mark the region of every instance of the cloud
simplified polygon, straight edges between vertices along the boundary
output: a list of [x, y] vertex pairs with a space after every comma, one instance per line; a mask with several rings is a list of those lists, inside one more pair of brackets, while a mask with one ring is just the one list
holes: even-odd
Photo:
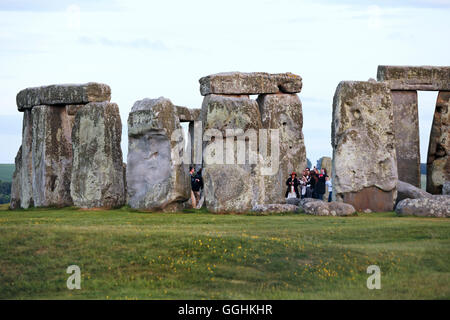
[[153, 41], [145, 38], [138, 38], [130, 40], [120, 40], [112, 39], [105, 37], [91, 37], [83, 36], [79, 38], [80, 42], [85, 45], [98, 45], [114, 47], [135, 48], [146, 48], [158, 51], [164, 51], [169, 50], [165, 43], [160, 40]]

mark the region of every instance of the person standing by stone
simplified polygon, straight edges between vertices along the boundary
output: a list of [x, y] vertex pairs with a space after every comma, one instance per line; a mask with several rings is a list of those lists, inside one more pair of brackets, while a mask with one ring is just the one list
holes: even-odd
[[314, 169], [310, 171], [310, 186], [312, 193], [312, 198], [317, 199], [316, 187], [318, 180], [317, 173], [316, 175], [316, 170], [314, 167]]
[[332, 200], [332, 184], [331, 179], [328, 175], [326, 178], [326, 185], [328, 189], [329, 194], [328, 197], [328, 202], [331, 202]]
[[294, 172], [292, 172], [290, 177], [288, 178], [286, 182], [287, 188], [285, 195], [285, 198], [288, 198], [289, 193], [291, 193], [293, 188], [297, 198], [300, 198], [300, 195], [298, 190], [299, 182], [297, 178], [297, 174]]
[[325, 169], [321, 169], [319, 174], [317, 176], [317, 180], [315, 189], [316, 191], [317, 199], [322, 200], [326, 190], [325, 189], [325, 184], [327, 175], [326, 174]]
[[197, 172], [196, 177], [198, 181], [199, 187], [199, 201], [198, 199], [197, 204], [196, 208], [199, 209], [203, 206], [204, 198], [204, 185], [202, 175], [202, 168], [200, 168]]
[[195, 168], [194, 167], [190, 167], [191, 185], [191, 196], [192, 206], [194, 209], [197, 208], [197, 205], [200, 199], [200, 190], [201, 182], [198, 176], [195, 172]]
[[300, 179], [299, 180], [300, 185], [301, 189], [301, 199], [304, 199], [306, 195], [307, 184], [306, 171], [305, 169], [302, 174], [302, 178]]
[[306, 168], [305, 171], [306, 187], [306, 191], [305, 198], [312, 198], [312, 194], [311, 181], [310, 169], [308, 168]]

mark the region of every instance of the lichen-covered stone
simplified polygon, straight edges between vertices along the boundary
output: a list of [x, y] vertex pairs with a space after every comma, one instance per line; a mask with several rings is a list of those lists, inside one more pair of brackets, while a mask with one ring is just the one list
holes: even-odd
[[72, 205], [72, 199], [70, 193], [70, 185], [72, 166], [72, 143], [71, 139], [72, 129], [72, 124], [67, 113], [65, 108], [50, 106], [37, 106], [32, 109], [32, 161], [33, 159], [32, 177], [34, 206], [39, 207], [55, 206], [60, 207]]
[[186, 107], [180, 106], [175, 106], [176, 114], [178, 117], [180, 121], [190, 122], [195, 121], [201, 121], [200, 117], [201, 113], [201, 109], [191, 109]]
[[299, 211], [299, 207], [295, 205], [291, 204], [261, 204], [253, 206], [252, 210], [253, 212], [264, 213], [277, 213], [294, 212], [294, 213]]
[[389, 88], [383, 83], [371, 82], [343, 81], [337, 87], [333, 103], [332, 137], [333, 155], [332, 166], [333, 198], [337, 200], [352, 204], [358, 211], [369, 209], [373, 211], [392, 211], [396, 197], [396, 185], [398, 180], [393, 123], [393, 113], [391, 97]]
[[21, 185], [22, 167], [22, 146], [20, 146], [20, 147], [17, 154], [15, 158], [15, 168], [12, 179], [11, 190], [10, 205], [10, 209], [14, 210], [15, 209], [19, 209], [21, 205], [21, 198], [20, 200], [21, 194], [20, 189]]
[[397, 202], [399, 202], [404, 199], [410, 198], [411, 199], [430, 198], [434, 197], [429, 193], [408, 183], [399, 180], [397, 183]]
[[31, 110], [25, 110], [23, 114], [22, 142], [22, 162], [20, 183], [20, 198], [21, 202], [20, 207], [25, 209], [34, 206], [33, 193], [32, 184], [33, 186], [33, 163], [32, 154], [33, 132], [33, 123], [32, 114]]
[[312, 215], [323, 216], [348, 216], [353, 214], [357, 211], [355, 209], [352, 205], [346, 203], [338, 202], [326, 202], [320, 200], [316, 201], [312, 201], [306, 202], [302, 205], [302, 209], [304, 213]]
[[395, 210], [398, 215], [410, 215], [414, 216], [435, 217], [450, 217], [450, 196], [445, 197], [440, 195], [439, 198], [432, 197], [434, 198], [405, 199], [399, 202], [396, 207]]
[[450, 181], [445, 181], [443, 185], [442, 194], [445, 195], [450, 195]]
[[428, 150], [427, 167], [427, 192], [434, 194], [441, 194], [444, 182], [446, 181], [450, 181], [450, 91], [446, 92], [439, 92], [438, 96], [431, 130]]
[[125, 202], [122, 153], [120, 144], [122, 128], [119, 110], [117, 104], [106, 102], [93, 102], [84, 106], [77, 111], [75, 118], [75, 123], [72, 131], [73, 153], [73, 168], [71, 178], [71, 195], [75, 206], [83, 208], [94, 208], [99, 207], [110, 208], [123, 206]]
[[420, 168], [420, 151], [419, 128], [418, 101], [416, 91], [391, 91], [393, 107], [394, 123], [394, 132], [398, 174], [399, 179], [420, 188], [421, 181]]
[[436, 91], [440, 90], [445, 91], [450, 91], [450, 67], [446, 66], [378, 66], [377, 80], [386, 82], [392, 90], [413, 90]]
[[127, 175], [128, 202], [131, 207], [139, 209], [173, 211], [181, 208], [183, 202], [190, 198], [190, 178], [187, 174], [182, 163], [175, 158], [183, 159], [183, 150], [176, 147], [180, 144], [184, 147], [183, 136], [178, 135], [173, 142], [172, 137], [175, 131], [182, 133], [179, 119], [176, 113], [176, 108], [169, 99], [161, 97], [157, 99], [146, 99], [138, 101], [133, 106], [128, 119], [128, 144]]
[[111, 91], [110, 87], [108, 85], [94, 82], [90, 82], [85, 84], [66, 84], [45, 86], [29, 88], [20, 91], [17, 95], [16, 100], [17, 106], [19, 111], [32, 108], [39, 105], [60, 105], [62, 106], [70, 104], [85, 104], [91, 102], [97, 102], [110, 101]]
[[[245, 164], [238, 162], [236, 148], [238, 139], [246, 144], [245, 154], [247, 158], [251, 155], [255, 155], [257, 151], [257, 146], [245, 141], [245, 134], [251, 132], [257, 137], [258, 131], [261, 127], [261, 120], [257, 102], [248, 98], [248, 96], [226, 96], [210, 94], [205, 97], [202, 106], [202, 113], [203, 127], [205, 131], [204, 140], [209, 140], [204, 143], [204, 149], [203, 153], [204, 165], [203, 175], [205, 188], [205, 201], [207, 209], [213, 212], [247, 212], [251, 210], [253, 205], [265, 202], [261, 199], [264, 189], [258, 158], [254, 164], [245, 160]], [[215, 129], [215, 135], [210, 135], [211, 129]], [[239, 130], [231, 132], [226, 129]], [[227, 147], [229, 142], [231, 146]]]
[[302, 85], [302, 79], [300, 76], [290, 73], [272, 74], [261, 72], [246, 73], [238, 72], [228, 72], [226, 73], [220, 73], [207, 76], [200, 79], [200, 91], [203, 96], [210, 94], [235, 95], [246, 95], [253, 94], [276, 93], [281, 92], [288, 93], [297, 93], [301, 91]]
[[[306, 166], [306, 151], [302, 129], [303, 125], [302, 104], [297, 94], [268, 94], [260, 95], [257, 100], [261, 116], [262, 126], [265, 129], [279, 129], [279, 163], [278, 170], [275, 174], [264, 176], [265, 189], [264, 191], [266, 203], [283, 203], [285, 199], [286, 181], [290, 174], [295, 171], [299, 176]], [[269, 154], [271, 149], [269, 145]]]

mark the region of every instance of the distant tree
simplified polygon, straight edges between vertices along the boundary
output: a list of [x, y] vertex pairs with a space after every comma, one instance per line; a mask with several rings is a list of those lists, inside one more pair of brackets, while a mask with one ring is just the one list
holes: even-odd
[[307, 158], [307, 167], [310, 168], [312, 167], [312, 165], [311, 161]]
[[8, 203], [10, 202], [11, 186], [11, 182], [4, 182], [0, 180], [0, 204]]

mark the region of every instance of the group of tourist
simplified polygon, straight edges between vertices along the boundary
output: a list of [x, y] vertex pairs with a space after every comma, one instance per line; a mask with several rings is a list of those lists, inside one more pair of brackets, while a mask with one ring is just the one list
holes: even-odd
[[292, 172], [290, 176], [286, 182], [287, 188], [285, 196], [287, 198], [294, 197], [303, 199], [304, 198], [313, 198], [323, 200], [324, 195], [326, 192], [326, 186], [328, 189], [329, 194], [328, 198], [328, 202], [331, 202], [332, 196], [332, 187], [331, 178], [327, 174], [327, 170], [324, 168], [320, 169], [320, 172], [315, 166], [311, 171], [308, 167], [303, 171], [301, 178], [297, 177], [296, 172]]
[[[286, 181], [287, 189], [285, 194], [285, 198], [289, 198], [294, 197], [303, 199], [306, 198], [313, 198], [323, 200], [327, 186], [329, 194], [327, 202], [331, 202], [332, 196], [332, 187], [331, 178], [327, 175], [327, 171], [324, 167], [319, 171], [315, 166], [313, 169], [307, 168], [302, 172], [302, 178], [297, 177], [296, 172], [292, 172], [290, 176]], [[191, 182], [191, 197], [192, 207], [198, 209], [203, 205], [203, 189], [204, 185], [202, 175], [202, 168], [196, 171], [192, 165], [189, 170]]]

